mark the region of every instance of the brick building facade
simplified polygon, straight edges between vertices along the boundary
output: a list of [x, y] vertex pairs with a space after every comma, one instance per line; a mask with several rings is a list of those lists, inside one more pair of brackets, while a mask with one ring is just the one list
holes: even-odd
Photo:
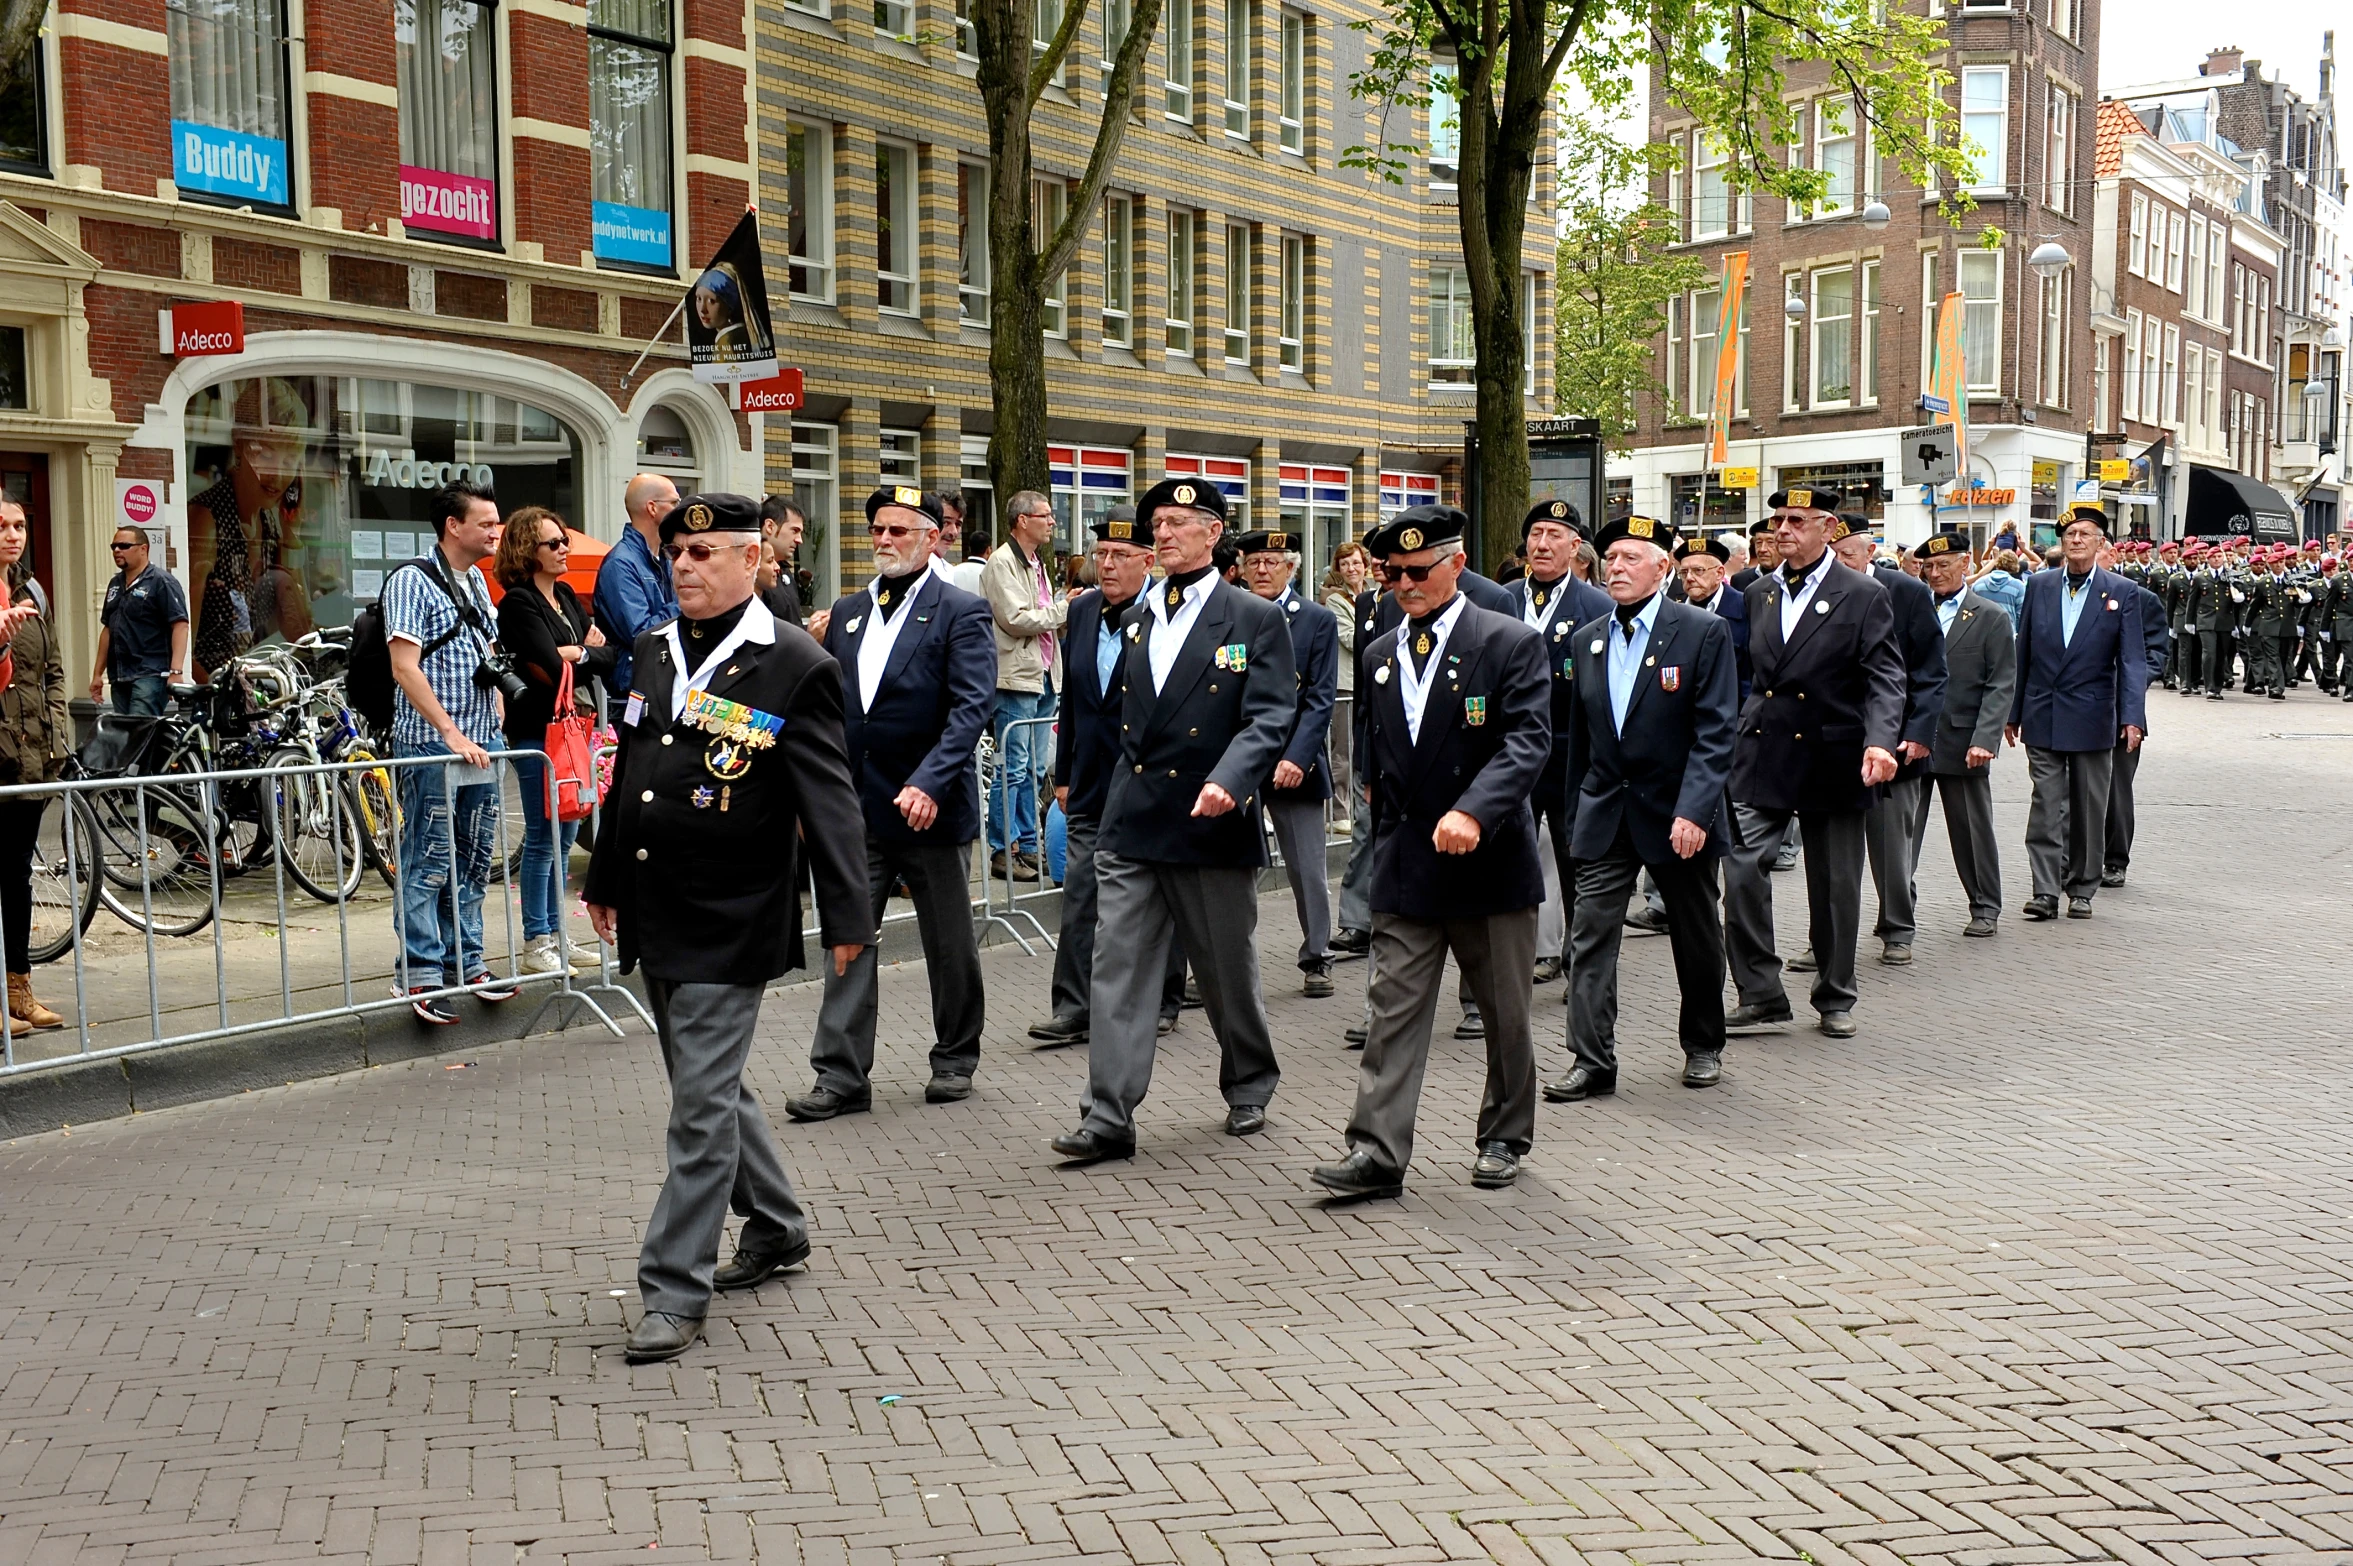
[[[113, 523], [127, 514], [158, 533], [196, 608], [199, 662], [213, 662], [240, 641], [347, 618], [391, 564], [422, 547], [424, 491], [452, 471], [492, 477], [507, 505], [543, 500], [592, 533], [617, 536], [621, 482], [640, 466], [665, 467], [685, 482], [750, 489], [760, 484], [757, 425], [690, 377], [675, 345], [626, 372], [680, 297], [680, 269], [717, 245], [753, 193], [750, 21], [742, 5], [666, 0], [420, 0], [412, 13], [370, 0], [228, 0], [196, 9], [154, 0], [60, 0], [31, 52], [0, 64], [0, 385], [0, 483], [32, 504], [36, 566], [58, 602], [69, 667], [86, 671]], [[162, 342], [159, 312], [222, 301], [243, 306], [243, 352], [181, 356]]]

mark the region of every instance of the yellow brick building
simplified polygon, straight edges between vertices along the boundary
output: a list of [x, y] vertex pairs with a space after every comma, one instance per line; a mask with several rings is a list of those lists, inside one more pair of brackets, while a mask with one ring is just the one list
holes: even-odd
[[[1461, 274], [1447, 125], [1433, 144], [1420, 111], [1389, 110], [1389, 138], [1426, 147], [1400, 185], [1338, 163], [1348, 146], [1378, 140], [1383, 118], [1348, 92], [1371, 41], [1349, 25], [1375, 13], [1355, 0], [1318, 9], [1247, 0], [1170, 0], [1139, 80], [1134, 117], [1101, 208], [1049, 311], [1047, 366], [1055, 497], [1067, 550], [1087, 518], [1171, 472], [1197, 472], [1223, 483], [1251, 526], [1286, 524], [1309, 535], [1309, 570], [1318, 577], [1336, 545], [1409, 501], [1459, 496], [1463, 422], [1472, 412], [1468, 301]], [[863, 496], [881, 479], [967, 489], [979, 518], [995, 517], [983, 455], [990, 426], [984, 130], [968, 41], [951, 0], [756, 0], [756, 97], [763, 223], [772, 270], [789, 250], [789, 278], [770, 278], [783, 358], [806, 371], [807, 407], [763, 421], [768, 489], [795, 488], [813, 517], [804, 557], [826, 591], [861, 579]], [[1033, 119], [1036, 208], [1056, 216], [1084, 173], [1115, 38], [1128, 13], [1119, 0], [1099, 0]], [[1552, 178], [1541, 168], [1523, 261], [1535, 366], [1550, 363]], [[1531, 375], [1529, 411], [1549, 405], [1549, 375]], [[1056, 0], [1040, 0], [1039, 35], [1057, 25]]]

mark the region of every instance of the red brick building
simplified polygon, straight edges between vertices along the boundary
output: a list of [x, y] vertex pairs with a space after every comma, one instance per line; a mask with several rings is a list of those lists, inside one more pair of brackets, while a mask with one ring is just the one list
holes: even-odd
[[[711, 487], [758, 489], [758, 430], [666, 346], [623, 378], [681, 295], [680, 268], [703, 258], [735, 222], [753, 191], [747, 10], [706, 0], [417, 0], [413, 10], [370, 0], [61, 0], [36, 42], [0, 66], [0, 484], [32, 508], [36, 567], [57, 601], [70, 664], [86, 671], [113, 524], [126, 516], [159, 533], [195, 607], [200, 662], [250, 639], [346, 620], [390, 566], [420, 549], [425, 492], [453, 472], [491, 478], [506, 505], [547, 502], [596, 535], [616, 536], [621, 483], [647, 466]], [[174, 306], [241, 305], [243, 349], [222, 354], [160, 325]]]

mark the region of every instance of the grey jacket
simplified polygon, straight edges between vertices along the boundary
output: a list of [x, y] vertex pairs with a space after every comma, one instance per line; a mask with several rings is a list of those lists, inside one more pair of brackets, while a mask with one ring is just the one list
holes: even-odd
[[1945, 643], [1947, 679], [1943, 708], [1932, 742], [1929, 772], [1941, 776], [1965, 776], [1970, 772], [1965, 753], [1974, 746], [1999, 754], [2015, 691], [2017, 664], [2015, 633], [2010, 616], [2001, 606], [1970, 587], [1964, 590], [1958, 615]]

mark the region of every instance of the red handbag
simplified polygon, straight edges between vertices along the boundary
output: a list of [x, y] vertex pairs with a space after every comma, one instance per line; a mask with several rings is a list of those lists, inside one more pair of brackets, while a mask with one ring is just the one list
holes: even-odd
[[572, 663], [563, 662], [557, 689], [554, 713], [545, 733], [544, 742], [555, 799], [556, 819], [571, 823], [588, 817], [601, 799], [593, 757], [593, 720], [575, 709]]

